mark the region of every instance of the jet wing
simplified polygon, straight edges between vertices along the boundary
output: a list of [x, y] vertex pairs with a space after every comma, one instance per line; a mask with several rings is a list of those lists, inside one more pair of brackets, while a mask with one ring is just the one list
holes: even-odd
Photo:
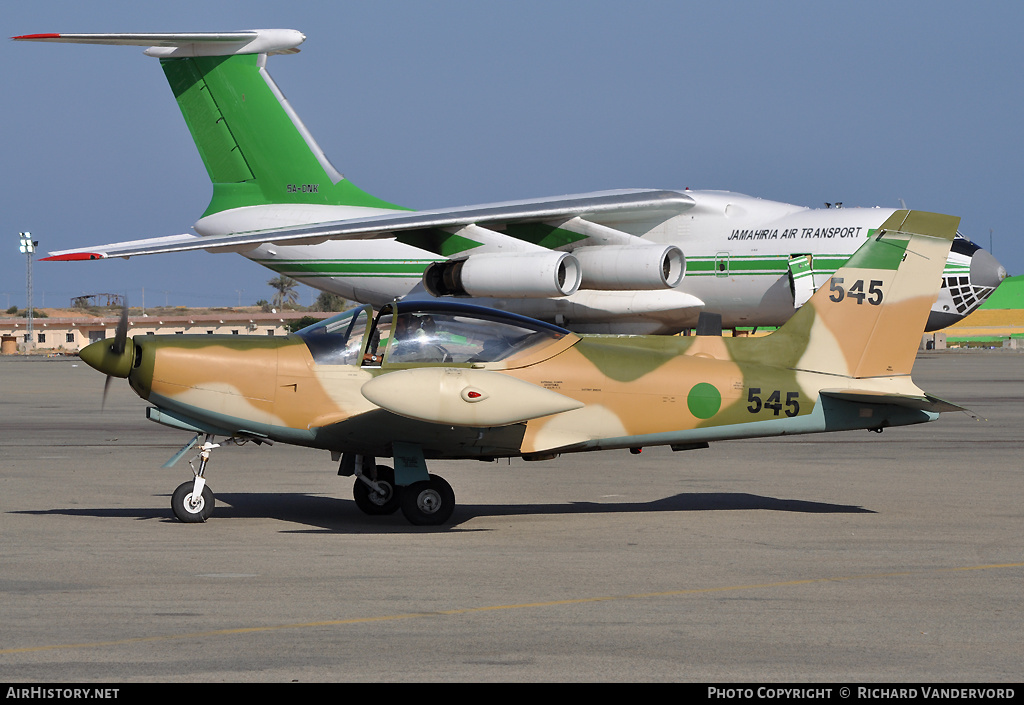
[[491, 231], [498, 226], [575, 222], [578, 226], [566, 225], [594, 244], [628, 244], [636, 238], [620, 230], [600, 225], [599, 221], [642, 215], [644, 220], [667, 219], [691, 208], [695, 201], [683, 192], [668, 190], [631, 189], [598, 192], [541, 199], [514, 201], [455, 208], [420, 211], [395, 211], [373, 216], [276, 229], [207, 237], [185, 234], [51, 252], [45, 260], [60, 261], [99, 259], [200, 250], [215, 252], [244, 251], [266, 244], [289, 245], [311, 245], [331, 240], [395, 238], [435, 229], [456, 229], [473, 225], [486, 227], [491, 237], [506, 238], [512, 243], [520, 242], [515, 236]]

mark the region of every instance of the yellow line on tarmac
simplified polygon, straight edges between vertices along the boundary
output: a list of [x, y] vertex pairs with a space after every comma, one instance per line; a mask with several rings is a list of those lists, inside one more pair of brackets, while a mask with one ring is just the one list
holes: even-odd
[[506, 605], [496, 605], [425, 612], [415, 612], [390, 615], [253, 627], [238, 628], [92, 642], [0, 649], [0, 655], [10, 654], [124, 645], [147, 642], [154, 642], [256, 633], [290, 629], [337, 626], [489, 612], [573, 605], [602, 602], [670, 597], [734, 591], [752, 590], [836, 582], [922, 575], [934, 573], [989, 570], [1024, 567], [1024, 563], [1005, 563], [962, 567], [942, 568], [925, 571], [906, 571], [820, 578], [731, 586], [726, 586], [568, 599]]

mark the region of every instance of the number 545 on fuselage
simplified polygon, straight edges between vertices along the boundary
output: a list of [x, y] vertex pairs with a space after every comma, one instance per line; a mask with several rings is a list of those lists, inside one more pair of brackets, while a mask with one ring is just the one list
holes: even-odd
[[[82, 360], [110, 376], [127, 377], [134, 391], [152, 404], [150, 419], [206, 436], [199, 471], [173, 495], [174, 513], [184, 521], [204, 521], [215, 503], [203, 473], [216, 437], [280, 442], [329, 450], [341, 461], [341, 473], [356, 475], [355, 496], [360, 508], [373, 515], [401, 510], [415, 524], [444, 524], [454, 511], [454, 493], [448, 483], [427, 471], [426, 460], [513, 457], [540, 459], [563, 453], [668, 445], [678, 450], [707, 446], [711, 441], [905, 425], [934, 420], [940, 412], [960, 408], [923, 393], [909, 377], [958, 221], [952, 216], [900, 210], [778, 332], [759, 338], [577, 335], [556, 326], [513, 314], [462, 304], [434, 301], [389, 303], [374, 316], [369, 306], [357, 308], [280, 339], [228, 336], [147, 336], [95, 343], [81, 351]], [[395, 458], [395, 469], [376, 463], [383, 457]]]

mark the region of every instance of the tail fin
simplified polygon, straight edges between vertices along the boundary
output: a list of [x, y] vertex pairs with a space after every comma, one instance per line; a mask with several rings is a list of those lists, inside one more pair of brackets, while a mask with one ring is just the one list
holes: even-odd
[[14, 39], [55, 42], [149, 46], [147, 54], [158, 57], [213, 184], [213, 196], [204, 216], [239, 207], [272, 204], [303, 204], [357, 206], [396, 209], [393, 205], [364, 192], [350, 183], [333, 167], [265, 69], [267, 55], [296, 53], [305, 36], [293, 30], [255, 30], [229, 33], [166, 34], [66, 34], [28, 35]]
[[762, 352], [795, 369], [859, 378], [910, 374], [931, 307], [937, 297], [947, 256], [959, 223], [958, 217], [919, 211], [900, 210], [894, 213], [881, 227], [782, 328], [764, 340], [767, 346]]

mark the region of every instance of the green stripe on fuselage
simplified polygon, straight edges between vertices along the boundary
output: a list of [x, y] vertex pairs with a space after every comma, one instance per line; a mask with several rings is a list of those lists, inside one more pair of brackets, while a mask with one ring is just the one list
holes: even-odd
[[[285, 260], [268, 258], [253, 260], [277, 272], [302, 277], [320, 276], [377, 277], [419, 277], [431, 263], [440, 260], [380, 259], [293, 259]], [[775, 255], [731, 255], [720, 260], [728, 262], [727, 271], [717, 271], [716, 265], [720, 258], [713, 256], [689, 256], [687, 260], [687, 277], [724, 276], [780, 277], [789, 274], [790, 254]], [[405, 244], [435, 253], [442, 257], [451, 257], [476, 248], [480, 243], [437, 229], [406, 232], [395, 239]], [[843, 254], [813, 255], [811, 267], [814, 275], [831, 275], [850, 259]], [[884, 247], [883, 264], [889, 264], [893, 269], [905, 248], [898, 245], [894, 249], [890, 240]], [[943, 272], [947, 275], [968, 275], [971, 265], [947, 262]]]
[[[772, 256], [730, 255], [726, 257], [687, 256], [687, 276], [721, 275], [725, 272], [717, 269], [718, 262], [727, 263], [729, 273], [741, 275], [766, 275], [779, 276], [789, 272], [790, 254]], [[813, 256], [812, 268], [815, 273], [826, 273], [834, 271], [849, 259], [843, 255], [830, 255], [826, 256]]]

